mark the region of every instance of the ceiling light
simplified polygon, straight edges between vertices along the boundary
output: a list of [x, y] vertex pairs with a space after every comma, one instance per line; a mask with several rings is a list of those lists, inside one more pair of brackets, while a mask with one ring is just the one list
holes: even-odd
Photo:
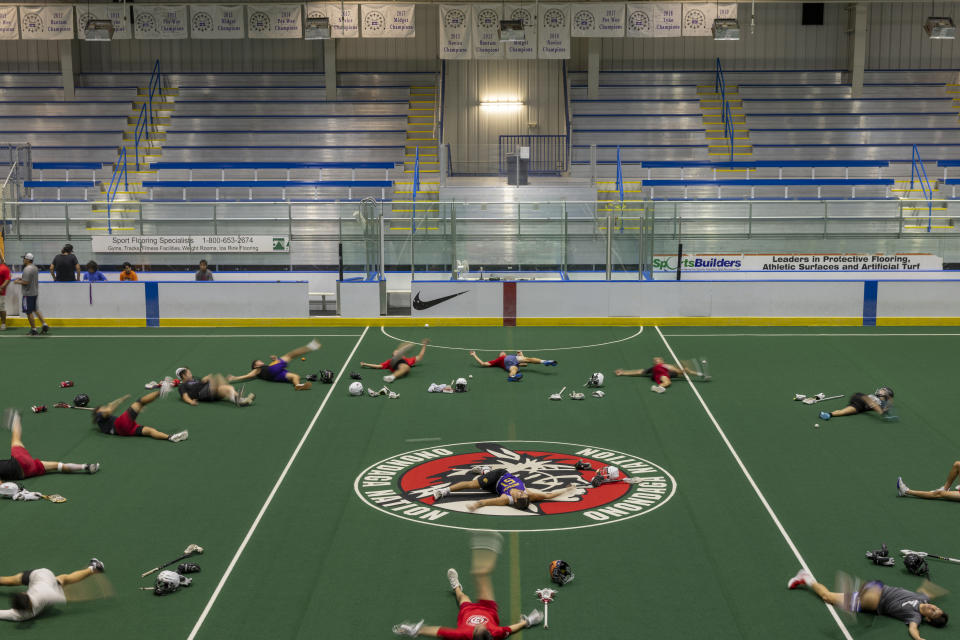
[[112, 20], [105, 20], [91, 19], [86, 24], [84, 31], [84, 38], [86, 41], [105, 42], [111, 41], [114, 33], [114, 26]]
[[525, 34], [522, 20], [500, 20], [500, 41], [516, 41], [525, 39]]
[[329, 23], [329, 18], [325, 17], [307, 17], [304, 22], [304, 29], [303, 36], [305, 40], [331, 39], [331, 29]]
[[928, 35], [929, 39], [955, 39], [956, 35], [956, 28], [954, 22], [951, 17], [928, 17], [924, 25], [924, 29]]
[[715, 40], [740, 40], [740, 26], [738, 20], [734, 19], [718, 19], [714, 20], [712, 28], [713, 36]]

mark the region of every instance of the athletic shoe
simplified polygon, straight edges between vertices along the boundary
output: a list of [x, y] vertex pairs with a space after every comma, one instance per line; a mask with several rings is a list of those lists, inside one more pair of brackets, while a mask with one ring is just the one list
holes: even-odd
[[455, 568], [450, 568], [447, 572], [447, 578], [449, 582], [451, 590], [456, 591], [457, 589], [462, 588], [459, 580], [458, 573]]
[[802, 586], [808, 586], [813, 585], [814, 579], [811, 573], [805, 569], [801, 569], [795, 576], [788, 581], [788, 589], [796, 589]]
[[105, 570], [103, 562], [96, 558], [92, 558], [89, 563], [89, 567], [92, 569], [94, 573], [103, 573]]
[[6, 325], [4, 324], [0, 324], [0, 331], [6, 331], [7, 329]]
[[306, 345], [307, 348], [312, 351], [315, 351], [319, 349], [321, 345], [320, 344], [316, 339], [312, 339], [311, 342]]
[[251, 406], [255, 398], [255, 393], [251, 393], [246, 396], [241, 398], [238, 396], [239, 400], [238, 401], [238, 406], [242, 407]]
[[383, 377], [383, 380], [388, 383], [393, 383], [396, 379], [394, 375], [390, 374]]
[[804, 394], [798, 394], [800, 393], [794, 395], [794, 401], [800, 401], [804, 400], [807, 396]]
[[433, 496], [435, 500], [440, 500], [441, 498], [449, 496], [450, 492], [449, 488], [441, 488], [433, 490]]
[[539, 624], [543, 621], [543, 615], [541, 611], [537, 609], [534, 609], [528, 614], [521, 616], [521, 619], [526, 623], [527, 627], [531, 627], [535, 626]]
[[188, 433], [187, 429], [182, 431], [174, 434], [168, 437], [169, 441], [176, 443], [188, 439]]
[[420, 620], [419, 622], [415, 623], [404, 622], [400, 624], [394, 625], [392, 629], [394, 634], [399, 635], [403, 635], [411, 637], [416, 637], [424, 623], [424, 620]]
[[310, 381], [306, 381], [300, 384], [294, 385], [295, 390], [308, 390], [312, 388], [312, 384]]
[[822, 410], [819, 414], [819, 418], [825, 420], [830, 420], [832, 416], [829, 412], [823, 411]]
[[145, 383], [144, 388], [148, 390], [151, 390], [156, 389], [160, 387], [160, 383], [156, 381], [151, 381], [147, 383]]
[[651, 391], [660, 394], [664, 393], [666, 390], [666, 388], [656, 384], [651, 386]]
[[522, 379], [523, 375], [522, 373], [517, 373], [517, 374], [509, 376], [508, 377], [508, 381], [518, 381]]
[[899, 497], [903, 497], [907, 495], [906, 491], [909, 491], [909, 487], [902, 481], [902, 477], [898, 477], [897, 482], [897, 492]]
[[490, 471], [492, 467], [485, 465], [472, 466], [471, 471], [472, 473], [481, 475], [486, 473]]
[[955, 488], [954, 486], [954, 491], [960, 491], [960, 484], [958, 484]]
[[43, 324], [41, 330], [41, 334], [47, 334], [49, 331], [49, 327], [47, 324]]
[[557, 366], [557, 363], [558, 364], [556, 360], [543, 360], [542, 364], [545, 366]]
[[100, 464], [98, 461], [94, 463], [90, 463], [86, 465], [86, 470], [88, 474], [94, 474], [98, 472], [100, 468]]
[[28, 336], [37, 336], [39, 335], [35, 328], [31, 328], [29, 331]]

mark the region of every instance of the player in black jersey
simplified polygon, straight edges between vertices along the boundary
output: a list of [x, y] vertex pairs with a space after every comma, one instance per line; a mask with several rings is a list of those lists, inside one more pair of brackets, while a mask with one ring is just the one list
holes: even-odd
[[177, 391], [184, 402], [195, 406], [201, 402], [215, 402], [221, 400], [225, 400], [240, 406], [248, 406], [252, 404], [256, 395], [252, 393], [242, 397], [233, 386], [228, 383], [222, 374], [209, 374], [200, 379], [196, 379], [189, 368], [181, 367], [176, 370], [176, 374], [180, 381]]

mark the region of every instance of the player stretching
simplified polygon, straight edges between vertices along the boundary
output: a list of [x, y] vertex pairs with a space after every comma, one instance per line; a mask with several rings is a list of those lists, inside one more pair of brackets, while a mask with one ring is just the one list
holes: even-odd
[[[604, 484], [623, 482], [627, 484], [636, 484], [640, 482], [640, 478], [628, 477], [616, 466], [603, 465], [596, 469], [593, 477], [590, 481], [591, 485], [596, 488]], [[576, 470], [593, 470], [590, 463], [579, 460], [575, 465]]]
[[176, 443], [188, 439], [188, 431], [184, 430], [171, 435], [166, 434], [151, 427], [140, 425], [135, 421], [144, 406], [154, 401], [159, 397], [161, 392], [157, 390], [145, 395], [130, 405], [128, 409], [118, 417], [112, 416], [116, 410], [130, 395], [128, 394], [109, 403], [91, 409], [93, 421], [103, 433], [122, 436], [144, 436]]
[[471, 512], [486, 506], [512, 506], [522, 511], [526, 510], [532, 502], [536, 502], [553, 499], [569, 493], [571, 488], [568, 487], [554, 492], [545, 493], [535, 489], [526, 488], [524, 482], [518, 477], [508, 472], [504, 469], [493, 469], [489, 466], [474, 466], [471, 471], [480, 475], [473, 480], [456, 483], [447, 488], [439, 488], [432, 491], [435, 501], [448, 496], [453, 492], [472, 490], [481, 490], [493, 493], [498, 497], [467, 503], [467, 509]]
[[227, 383], [225, 378], [220, 374], [209, 374], [198, 380], [194, 378], [190, 369], [186, 367], [181, 367], [176, 370], [176, 374], [180, 381], [177, 390], [182, 400], [186, 403], [195, 406], [202, 402], [215, 402], [219, 400], [225, 400], [242, 407], [251, 405], [256, 396], [253, 392], [242, 398], [234, 387]]
[[950, 501], [960, 501], [960, 484], [956, 485], [951, 491], [951, 486], [960, 476], [960, 461], [955, 461], [952, 465], [944, 485], [931, 491], [925, 491], [911, 490], [903, 481], [899, 476], [897, 480], [897, 489], [899, 497], [909, 496], [927, 499], [942, 499]]
[[381, 363], [369, 363], [361, 362], [360, 366], [365, 368], [382, 369], [389, 370], [391, 373], [383, 377], [384, 381], [391, 383], [397, 379], [406, 376], [414, 366], [421, 361], [426, 351], [426, 347], [429, 343], [429, 339], [424, 339], [421, 344], [421, 349], [417, 355], [411, 358], [405, 357], [404, 353], [411, 348], [415, 344], [407, 342], [402, 343], [394, 350], [391, 358]]
[[889, 413], [894, 395], [893, 390], [887, 386], [879, 387], [873, 394], [854, 393], [850, 398], [848, 406], [831, 412], [821, 411], [818, 416], [825, 421], [835, 417], [854, 415], [863, 412], [874, 411], [883, 418], [889, 420], [896, 420]]
[[664, 393], [668, 387], [672, 384], [671, 378], [681, 376], [685, 373], [697, 376], [697, 372], [685, 367], [679, 367], [675, 365], [666, 363], [662, 357], [657, 356], [652, 359], [652, 366], [645, 369], [637, 369], [633, 370], [615, 369], [615, 376], [650, 376], [654, 383], [651, 387], [651, 391], [658, 393]]
[[525, 356], [522, 351], [517, 351], [515, 355], [509, 355], [502, 350], [495, 359], [490, 361], [483, 361], [477, 355], [475, 350], [468, 353], [483, 367], [500, 367], [507, 371], [509, 381], [519, 381], [524, 376], [519, 371], [519, 367], [529, 364], [542, 364], [546, 366], [557, 366], [557, 361]]
[[287, 366], [292, 359], [302, 356], [311, 351], [316, 351], [322, 345], [314, 338], [305, 346], [297, 348], [282, 356], [271, 355], [269, 364], [261, 360], [257, 359], [252, 362], [250, 372], [240, 376], [227, 375], [227, 382], [250, 380], [256, 378], [274, 382], [291, 382], [296, 390], [309, 390], [313, 384], [308, 380], [301, 383], [300, 375], [288, 371]]
[[424, 626], [424, 620], [414, 623], [404, 622], [393, 627], [394, 634], [413, 637], [422, 636], [463, 640], [502, 639], [522, 629], [535, 626], [543, 620], [543, 613], [537, 609], [521, 617], [521, 621], [508, 626], [500, 626], [498, 608], [495, 601], [491, 575], [502, 546], [502, 536], [495, 532], [473, 533], [471, 573], [474, 579], [476, 602], [464, 593], [456, 569], [450, 568], [447, 572], [448, 582], [458, 605], [457, 628]]
[[66, 603], [68, 599], [65, 594], [63, 587], [77, 583], [95, 574], [104, 572], [104, 564], [94, 557], [86, 568], [66, 574], [55, 575], [49, 569], [43, 568], [25, 571], [11, 576], [0, 576], [0, 586], [28, 586], [27, 592], [18, 592], [11, 595], [11, 609], [0, 611], [0, 619], [18, 622], [32, 619], [38, 616], [47, 608], [53, 605]]
[[71, 473], [96, 473], [99, 469], [100, 463], [81, 464], [39, 460], [32, 457], [22, 442], [22, 427], [20, 415], [16, 410], [6, 409], [4, 417], [4, 425], [12, 431], [11, 446], [11, 459], [0, 459], [0, 481], [8, 481], [17, 482], [23, 479], [54, 472]]
[[826, 603], [850, 612], [872, 612], [892, 617], [908, 625], [908, 632], [913, 640], [922, 640], [919, 631], [919, 626], [923, 621], [935, 627], [944, 627], [948, 621], [948, 615], [938, 607], [929, 602], [934, 596], [925, 588], [932, 583], [925, 582], [916, 593], [902, 588], [890, 586], [878, 581], [867, 582], [856, 592], [844, 593], [832, 592], [816, 581], [811, 573], [804, 569], [799, 572], [788, 583], [788, 589], [794, 589], [805, 586], [814, 592]]

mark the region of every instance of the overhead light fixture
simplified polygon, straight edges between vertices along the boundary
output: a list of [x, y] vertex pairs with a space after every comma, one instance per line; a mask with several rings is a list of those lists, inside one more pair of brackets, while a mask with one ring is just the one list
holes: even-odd
[[740, 26], [738, 20], [734, 19], [722, 19], [718, 18], [713, 21], [712, 31], [714, 40], [740, 40]]
[[500, 20], [500, 41], [516, 41], [525, 39], [525, 34], [522, 20]]
[[514, 100], [486, 100], [479, 103], [480, 107], [487, 110], [500, 112], [517, 110], [525, 106], [524, 101]]
[[114, 32], [114, 26], [112, 20], [92, 19], [86, 23], [84, 31], [84, 38], [87, 41], [102, 42], [108, 42], [112, 40]]
[[928, 35], [929, 39], [955, 39], [956, 35], [956, 27], [951, 17], [928, 17], [924, 25], [924, 29]]
[[305, 40], [319, 40], [330, 39], [332, 36], [328, 17], [307, 17], [304, 22], [304, 29], [303, 36]]

